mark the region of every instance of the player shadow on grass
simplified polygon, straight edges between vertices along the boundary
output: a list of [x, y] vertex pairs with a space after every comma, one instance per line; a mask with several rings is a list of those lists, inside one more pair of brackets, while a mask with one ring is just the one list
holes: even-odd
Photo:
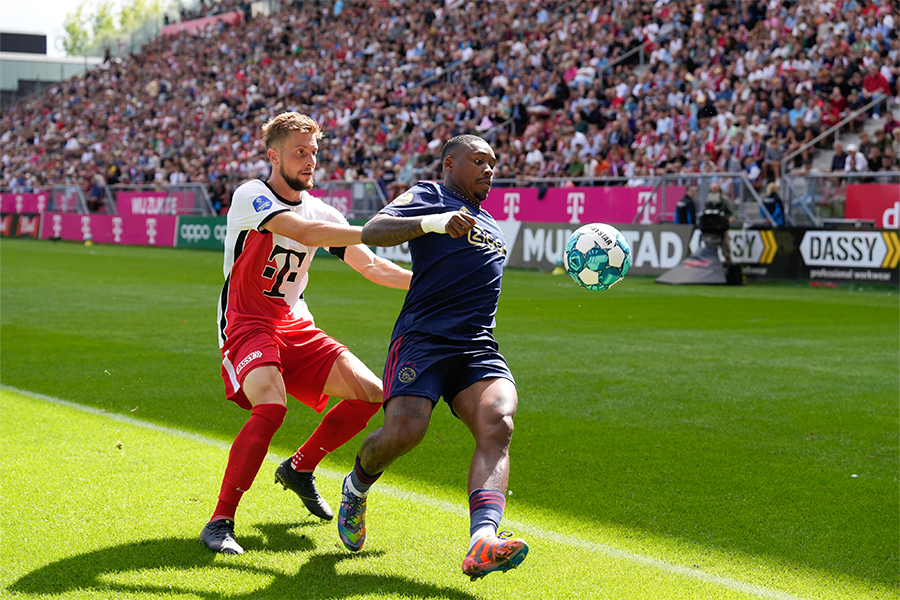
[[[316, 553], [314, 540], [293, 530], [299, 527], [316, 526], [309, 523], [257, 524], [262, 536], [241, 536], [241, 542], [249, 553], [305, 552], [310, 553], [297, 572], [292, 574], [248, 564], [253, 555], [240, 557], [217, 555], [208, 551], [198, 539], [167, 538], [129, 543], [102, 549], [53, 562], [24, 575], [7, 588], [8, 592], [37, 595], [60, 596], [83, 590], [118, 595], [139, 594], [184, 595], [215, 600], [253, 600], [298, 598], [298, 590], [305, 590], [302, 597], [328, 600], [363, 594], [372, 594], [427, 599], [476, 600], [476, 596], [452, 588], [418, 582], [413, 579], [390, 575], [342, 574], [337, 572], [337, 564], [345, 560], [363, 560], [384, 555], [384, 551], [364, 551], [354, 555], [344, 550]], [[192, 587], [174, 584], [124, 583], [115, 579], [148, 578], [140, 572], [165, 571], [172, 581], [186, 579], [170, 573], [174, 570], [190, 571], [197, 569], [224, 569], [233, 573], [243, 573], [269, 582], [267, 586], [231, 595], [210, 585]], [[198, 577], [198, 581], [207, 581], [208, 577]]]

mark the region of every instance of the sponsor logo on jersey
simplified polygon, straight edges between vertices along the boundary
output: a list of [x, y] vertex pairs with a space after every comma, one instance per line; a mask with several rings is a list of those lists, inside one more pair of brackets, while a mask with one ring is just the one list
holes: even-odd
[[236, 373], [240, 373], [244, 367], [254, 360], [262, 357], [262, 353], [259, 351], [254, 351], [247, 356], [240, 362], [236, 368]]
[[255, 211], [258, 212], [269, 209], [272, 205], [272, 201], [268, 198], [264, 196], [259, 196], [253, 200], [253, 206]]
[[493, 235], [492, 233], [485, 230], [477, 226], [468, 231], [468, 240], [470, 244], [477, 246], [481, 246], [496, 252], [502, 257], [506, 257], [508, 252], [507, 247], [503, 240]]
[[415, 370], [407, 366], [400, 369], [398, 373], [398, 379], [404, 383], [408, 383], [412, 381], [416, 378], [416, 374]]
[[397, 205], [397, 206], [409, 204], [413, 199], [413, 194], [409, 192], [405, 192], [396, 198], [390, 203], [393, 205]]

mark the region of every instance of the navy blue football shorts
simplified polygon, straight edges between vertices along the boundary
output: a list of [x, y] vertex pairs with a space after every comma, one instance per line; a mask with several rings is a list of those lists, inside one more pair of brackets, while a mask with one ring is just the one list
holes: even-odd
[[451, 339], [415, 332], [410, 332], [392, 341], [383, 376], [385, 400], [398, 396], [416, 396], [429, 398], [436, 403], [442, 396], [449, 405], [460, 392], [479, 381], [489, 378], [505, 378], [516, 384], [505, 359], [498, 351], [498, 346], [495, 340], [472, 341]]

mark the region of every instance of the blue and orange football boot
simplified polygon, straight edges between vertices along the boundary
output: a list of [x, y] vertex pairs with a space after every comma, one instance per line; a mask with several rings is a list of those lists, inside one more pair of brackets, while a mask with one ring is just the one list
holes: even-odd
[[502, 532], [495, 536], [487, 536], [477, 541], [467, 554], [462, 564], [463, 573], [469, 576], [473, 581], [495, 571], [505, 572], [516, 567], [522, 563], [528, 554], [528, 544], [520, 538], [512, 538], [511, 532]]

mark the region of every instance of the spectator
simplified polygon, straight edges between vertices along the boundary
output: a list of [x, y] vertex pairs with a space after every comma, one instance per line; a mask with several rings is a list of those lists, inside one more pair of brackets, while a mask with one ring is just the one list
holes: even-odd
[[[734, 156], [729, 146], [724, 146], [715, 167], [719, 172], [728, 173], [739, 173], [743, 171], [743, 166], [740, 160]], [[723, 192], [734, 198], [742, 196], [742, 180], [731, 177], [723, 177], [720, 181]]]
[[214, 210], [218, 214], [226, 214], [227, 208], [225, 194], [226, 196], [225, 175], [218, 175], [215, 179], [209, 189], [210, 201], [213, 205]]
[[823, 100], [821, 123], [823, 131], [827, 130], [839, 123], [841, 119], [840, 110], [834, 105], [830, 99], [827, 98]]
[[889, 149], [892, 147], [893, 141], [892, 137], [887, 134], [884, 129], [878, 129], [874, 131], [875, 139], [872, 145], [879, 151], [879, 155], [883, 156], [887, 154]]
[[[881, 163], [879, 171], [884, 172], [897, 171], [897, 166], [890, 155], [881, 155]], [[880, 175], [875, 177], [875, 183], [892, 184], [897, 184], [897, 176], [890, 176]]]
[[864, 155], [864, 156], [868, 156], [874, 144], [870, 138], [868, 132], [862, 131], [859, 135], [858, 151]]
[[847, 100], [842, 94], [840, 86], [836, 85], [833, 89], [829, 98], [832, 104], [833, 109], [839, 118], [840, 121], [847, 116]]
[[[891, 96], [890, 84], [881, 72], [878, 63], [872, 63], [864, 79], [861, 92], [863, 101], [867, 104], [880, 95]], [[884, 102], [872, 108], [872, 116], [877, 119], [880, 118], [880, 111]]]
[[761, 139], [760, 133], [756, 130], [751, 130], [750, 135], [750, 141], [741, 145], [739, 152], [740, 156], [744, 157], [749, 156], [757, 161], [763, 158], [764, 150], [764, 145]]
[[822, 123], [822, 111], [818, 104], [818, 99], [814, 96], [810, 96], [807, 102], [806, 110], [804, 113], [802, 121], [804, 126], [811, 132], [812, 136], [816, 135], [820, 132]]
[[784, 156], [783, 150], [775, 137], [767, 139], [761, 172], [764, 180], [773, 181], [781, 176], [781, 161]]
[[766, 194], [761, 203], [766, 211], [760, 210], [760, 216], [764, 218], [768, 221], [767, 212], [776, 227], [783, 227], [785, 223], [784, 205], [778, 193], [778, 183], [773, 181], [767, 184]]
[[105, 206], [104, 199], [107, 182], [104, 176], [99, 172], [95, 172], [91, 178], [91, 184], [90, 191], [87, 198], [88, 210], [91, 212], [100, 212], [105, 210]]
[[881, 166], [881, 159], [882, 157], [881, 152], [878, 147], [873, 144], [870, 148], [869, 152], [866, 156], [866, 161], [868, 165], [870, 171], [878, 171]]
[[385, 201], [386, 203], [390, 203], [395, 197], [396, 179], [397, 179], [393, 164], [390, 160], [384, 161], [382, 170], [380, 175], [377, 179], [379, 185], [384, 195]]
[[809, 159], [812, 148], [809, 145], [814, 136], [812, 130], [808, 128], [803, 120], [798, 120], [789, 133], [787, 138], [788, 140], [787, 154], [790, 155], [802, 149], [801, 153], [793, 159], [796, 166]]
[[788, 139], [788, 135], [792, 128], [792, 125], [790, 119], [786, 114], [782, 114], [779, 119], [779, 121], [774, 130], [774, 137], [782, 148], [787, 147], [789, 143]]
[[893, 132], [896, 128], [900, 127], [900, 121], [897, 120], [892, 112], [888, 112], [883, 127], [883, 131], [893, 137]]
[[788, 111], [788, 114], [791, 126], [795, 125], [799, 118], [801, 121], [806, 111], [803, 100], [800, 96], [794, 98], [793, 108]]
[[[857, 89], [853, 88], [850, 92], [847, 98], [847, 105], [848, 115], [861, 109], [866, 105], [866, 101], [862, 97]], [[854, 118], [849, 124], [849, 128], [851, 132], [859, 131], [863, 126], [866, 117], [865, 113], [861, 113]]]
[[677, 202], [674, 217], [674, 223], [679, 224], [694, 225], [696, 222], [696, 204], [695, 200], [697, 192], [697, 186], [694, 184], [689, 184], [686, 188], [684, 196]]
[[[694, 7], [677, 0], [649, 5], [575, 1], [556, 11], [548, 4], [535, 11], [532, 0], [510, 0], [500, 3], [402, 3], [402, 11], [373, 12], [370, 2], [343, 0], [339, 17], [315, 2], [289, 2], [280, 13], [196, 33], [185, 32], [152, 40], [138, 54], [123, 56], [6, 109], [0, 119], [0, 141], [9, 159], [0, 166], [2, 182], [71, 183], [90, 187], [87, 164], [121, 164], [123, 184], [186, 178], [212, 186], [222, 174], [230, 187], [265, 168], [264, 150], [254, 143], [252, 123], [265, 121], [278, 104], [294, 104], [327, 125], [329, 138], [348, 152], [329, 152], [329, 164], [320, 166], [331, 177], [375, 178], [386, 159], [399, 166], [420, 146], [423, 166], [436, 160], [432, 140], [451, 137], [463, 128], [513, 118], [496, 149], [515, 166], [534, 145], [525, 146], [529, 112], [542, 110], [534, 140], [547, 149], [547, 165], [564, 168], [570, 157], [550, 157], [549, 150], [572, 147], [573, 136], [585, 134], [580, 118], [597, 129], [587, 136], [599, 160], [614, 146], [630, 151], [634, 136], [649, 119], [660, 139], [649, 151], [650, 167], [667, 169], [674, 161], [696, 169], [692, 147], [705, 129], [714, 160], [726, 144], [743, 160], [742, 146], [752, 143], [749, 127], [758, 128], [761, 142], [771, 134], [759, 114], [779, 119], [786, 105], [792, 127], [808, 113], [816, 88], [841, 110], [833, 89], [839, 89], [849, 111], [865, 105], [863, 76], [873, 76], [872, 67], [892, 86], [896, 86], [900, 44], [887, 3], [864, 6], [877, 15], [873, 26], [852, 3], [835, 10], [832, 2], [752, 3], [728, 11], [712, 6], [697, 12], [702, 20], [693, 22]], [[656, 43], [655, 63], [636, 78], [626, 65], [604, 66], [665, 29], [672, 39]], [[396, 52], [399, 18], [413, 40], [441, 39], [442, 43], [422, 42]], [[310, 23], [323, 32], [314, 46], [302, 47], [296, 33]], [[250, 2], [227, 0], [213, 4], [217, 10], [248, 9]], [[486, 114], [481, 98], [497, 99], [497, 117]], [[473, 114], [470, 122], [456, 121], [458, 102]], [[554, 127], [564, 119], [577, 124], [572, 132]], [[738, 115], [739, 126], [726, 129], [728, 112]], [[440, 72], [447, 75], [424, 86], [418, 85]], [[357, 53], [348, 52], [347, 40], [353, 40]], [[860, 130], [864, 116], [850, 127]], [[813, 148], [797, 161], [809, 160]], [[544, 96], [553, 107], [539, 105]]]
[[833, 146], [834, 152], [832, 159], [831, 170], [833, 172], [840, 171], [844, 171], [848, 155], [844, 150], [844, 146], [840, 141], [836, 141]]
[[869, 169], [867, 159], [859, 150], [858, 145], [850, 143], [847, 147], [847, 156], [844, 169], [845, 172], [867, 172]]

